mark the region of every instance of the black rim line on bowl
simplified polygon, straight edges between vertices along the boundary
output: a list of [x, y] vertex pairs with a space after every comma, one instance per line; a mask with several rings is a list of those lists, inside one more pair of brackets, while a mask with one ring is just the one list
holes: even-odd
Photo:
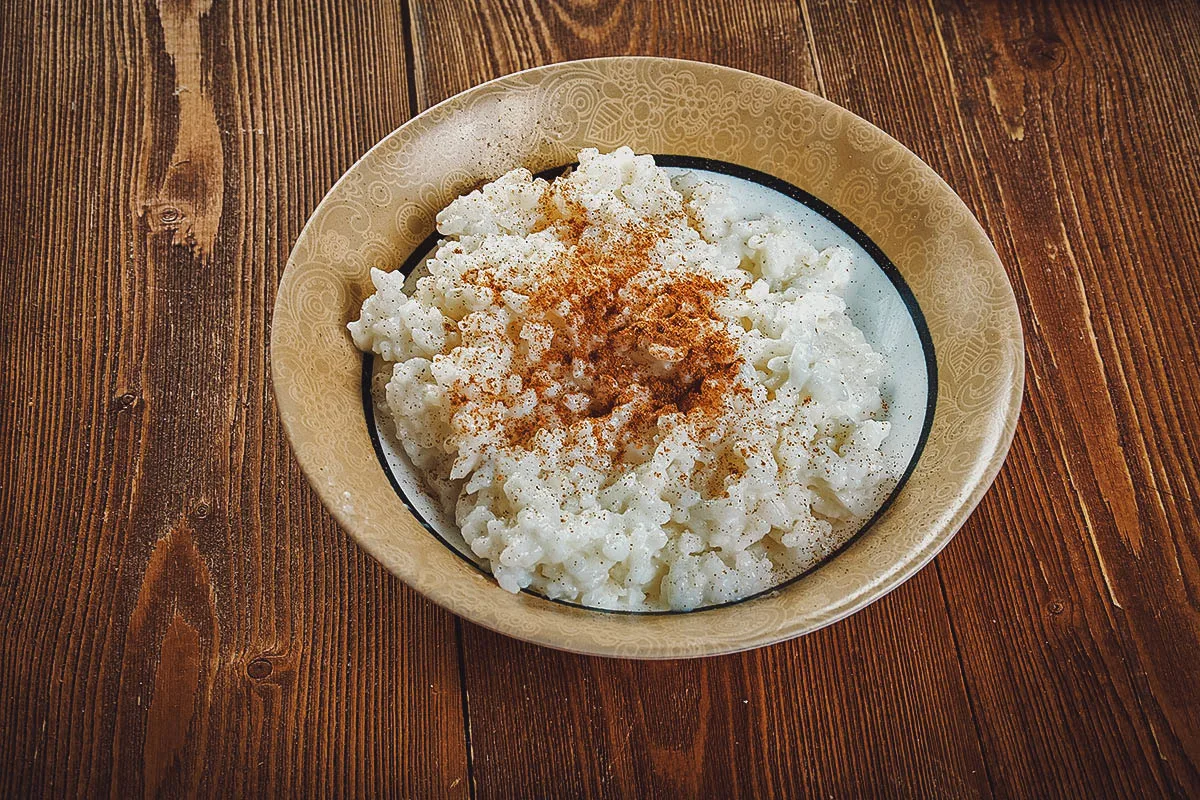
[[[888, 278], [900, 296], [912, 320], [922, 346], [928, 378], [928, 394], [924, 422], [911, 458], [901, 478], [875, 514], [844, 542], [817, 563], [783, 582], [743, 598], [688, 610], [634, 610], [601, 608], [561, 599], [551, 598], [530, 589], [522, 589], [521, 593], [540, 600], [587, 611], [621, 615], [649, 615], [694, 614], [726, 608], [779, 592], [828, 564], [860, 538], [890, 507], [907, 482], [919, 461], [932, 426], [937, 401], [937, 367], [933, 344], [923, 313], [906, 281], [892, 262], [872, 240], [843, 214], [809, 193], [783, 180], [748, 167], [708, 158], [677, 155], [654, 155], [657, 166], [702, 170], [744, 179], [770, 188], [808, 207], [833, 223], [862, 247]], [[452, 545], [416, 508], [399, 484], [386, 457], [376, 424], [371, 387], [374, 357], [373, 353], [364, 353], [362, 386], [363, 404], [367, 427], [378, 459], [393, 489], [420, 524], [449, 550], [490, 580], [492, 573]], [[406, 276], [423, 263], [441, 238], [435, 229], [406, 259], [399, 271]], [[573, 163], [537, 172], [537, 177], [551, 179], [577, 164]]]

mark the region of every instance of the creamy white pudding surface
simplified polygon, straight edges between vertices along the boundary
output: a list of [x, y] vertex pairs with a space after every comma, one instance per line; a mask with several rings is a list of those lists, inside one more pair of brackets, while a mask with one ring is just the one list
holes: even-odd
[[831, 553], [878, 509], [899, 479], [902, 465], [882, 447], [890, 426], [880, 390], [888, 367], [847, 314], [845, 295], [853, 257], [840, 246], [818, 251], [795, 228], [773, 214], [745, 215], [729, 189], [687, 173], [672, 178], [649, 157], [622, 148], [607, 155], [585, 148], [574, 171], [549, 183], [520, 168], [451, 203], [436, 219], [442, 239], [413, 291], [405, 293], [405, 275], [372, 270], [375, 289], [349, 327], [356, 345], [390, 363], [383, 413], [428, 490], [452, 513], [467, 544], [509, 592], [529, 588], [547, 596], [613, 610], [686, 610], [745, 597], [776, 585]]

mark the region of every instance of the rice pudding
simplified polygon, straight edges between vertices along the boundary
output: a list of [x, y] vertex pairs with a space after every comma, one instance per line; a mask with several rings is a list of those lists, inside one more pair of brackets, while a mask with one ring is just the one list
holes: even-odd
[[687, 173], [672, 175], [623, 147], [609, 155], [585, 148], [574, 171], [549, 183], [520, 168], [451, 203], [436, 219], [442, 240], [410, 293], [403, 274], [371, 270], [375, 290], [349, 328], [356, 345], [388, 363], [384, 414], [429, 491], [452, 515], [466, 543], [509, 592], [525, 589], [594, 607], [634, 610], [686, 610], [745, 597], [775, 585], [827, 556], [875, 512], [898, 481], [903, 464], [885, 444], [891, 425], [881, 391], [888, 364], [848, 316], [845, 294], [854, 258], [844, 247], [814, 248], [795, 226], [774, 214], [745, 213], [724, 186]]

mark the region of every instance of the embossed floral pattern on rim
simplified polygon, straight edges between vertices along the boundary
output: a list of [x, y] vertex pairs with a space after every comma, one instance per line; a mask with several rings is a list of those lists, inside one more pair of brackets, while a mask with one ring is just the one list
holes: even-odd
[[[870, 123], [813, 94], [761, 76], [705, 63], [646, 57], [619, 57], [554, 64], [495, 79], [442, 102], [390, 134], [352, 166], [319, 204], [296, 242], [280, 285], [272, 321], [271, 362], [279, 413], [301, 467], [331, 513], [362, 547], [415, 590], [460, 616], [500, 632], [550, 647], [601, 655], [638, 658], [678, 658], [734, 652], [791, 638], [835, 622], [879, 598], [911, 577], [948, 543], [993, 481], [1011, 442], [1022, 398], [1024, 355], [1021, 327], [1011, 284], [986, 234], [953, 190], [914, 154]], [[611, 615], [555, 604], [527, 594], [511, 595], [471, 568], [426, 531], [391, 488], [369, 438], [361, 400], [361, 361], [344, 328], [370, 289], [369, 268], [397, 268], [432, 229], [435, 213], [456, 196], [520, 164], [536, 171], [572, 161], [580, 146], [612, 148], [625, 144], [642, 151], [708, 157], [760, 170], [804, 189], [840, 211], [871, 238], [900, 270], [923, 310], [939, 365], [937, 409], [927, 443], [909, 482], [875, 525], [825, 566], [779, 591], [729, 608], [661, 616]]]

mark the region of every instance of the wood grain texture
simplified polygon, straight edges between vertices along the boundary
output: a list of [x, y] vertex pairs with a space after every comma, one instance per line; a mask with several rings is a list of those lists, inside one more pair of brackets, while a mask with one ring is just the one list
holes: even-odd
[[7, 372], [0, 386], [0, 435], [3, 536], [0, 691], [0, 794], [10, 796], [466, 795], [466, 755], [456, 646], [451, 618], [397, 583], [350, 542], [325, 514], [288, 453], [270, 394], [267, 352], [269, 309], [291, 242], [320, 197], [361, 152], [411, 115], [401, 6], [379, 3], [358, 11], [334, 2], [260, 10], [256, 5], [162, 0], [144, 3], [58, 3], [5, 8], [3, 72], [9, 123], [3, 129], [3, 354]]
[[[0, 395], [0, 792], [6, 796], [136, 795], [655, 796], [1200, 796], [1200, 368], [1200, 111], [1200, 11], [1191, 3], [768, 0], [639, 2], [410, 0], [261, 4], [232, 0], [52, 1], [1, 10], [0, 92], [10, 120], [0, 132], [0, 349], [7, 368]], [[704, 661], [641, 664], [580, 657], [531, 647], [454, 620], [409, 591], [357, 550], [320, 507], [288, 453], [269, 392], [267, 344], [271, 303], [290, 246], [318, 199], [359, 154], [418, 110], [488, 78], [554, 60], [629, 53], [696, 58], [751, 70], [822, 94], [887, 129], [943, 174], [981, 220], [1010, 271], [1028, 336], [1026, 404], [1008, 465], [967, 526], [930, 568], [861, 614], [796, 642]]]
[[916, 588], [877, 604], [848, 621], [794, 642], [737, 655], [677, 662], [614, 661], [546, 651], [467, 625], [464, 641], [475, 775], [479, 797], [548, 796], [590, 797], [987, 796], [990, 788], [935, 574], [915, 578]]

